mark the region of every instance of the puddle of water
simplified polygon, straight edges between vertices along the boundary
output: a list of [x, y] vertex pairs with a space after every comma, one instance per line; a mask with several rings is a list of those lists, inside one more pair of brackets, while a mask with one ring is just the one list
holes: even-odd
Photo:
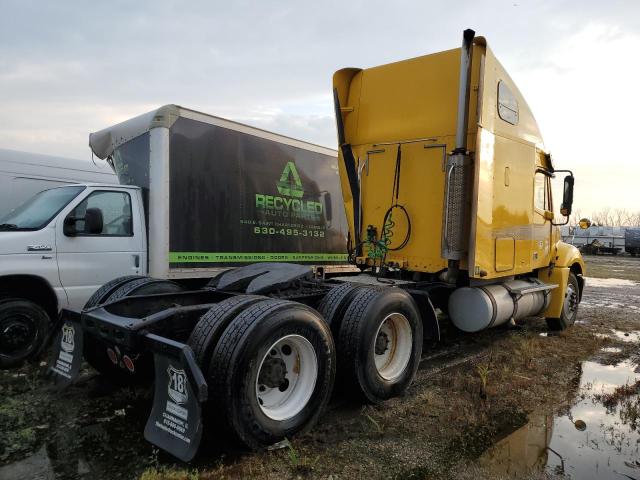
[[624, 279], [610, 278], [587, 277], [586, 282], [587, 287], [623, 287], [636, 286], [639, 284], [635, 281]]
[[[561, 416], [543, 415], [532, 416], [529, 423], [498, 442], [483, 454], [479, 460], [480, 465], [497, 474], [512, 477], [522, 477], [534, 471], [563, 473], [577, 479], [626, 478], [640, 478], [640, 440], [640, 424], [627, 416], [628, 407], [620, 404], [613, 408], [608, 409], [595, 397], [600, 394], [612, 393], [617, 387], [640, 380], [640, 370], [630, 360], [614, 365], [604, 365], [594, 362], [583, 362], [580, 384], [581, 400], [571, 408], [570, 412]], [[635, 394], [628, 398], [628, 403], [640, 409], [640, 395]]]
[[640, 342], [640, 332], [636, 331], [626, 332], [618, 330], [611, 330], [611, 334], [606, 334], [596, 333], [595, 335], [601, 338], [609, 338], [613, 339], [627, 343], [631, 343]]
[[43, 446], [34, 454], [25, 459], [6, 466], [0, 467], [0, 478], [4, 480], [23, 480], [27, 478], [37, 480], [47, 480], [55, 478], [55, 473], [53, 469], [45, 447]]

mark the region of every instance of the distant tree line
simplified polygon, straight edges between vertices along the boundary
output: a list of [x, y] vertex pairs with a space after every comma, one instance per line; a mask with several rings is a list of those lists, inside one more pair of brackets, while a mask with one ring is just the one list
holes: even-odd
[[618, 208], [604, 207], [600, 209], [593, 211], [591, 215], [585, 215], [578, 208], [573, 212], [570, 218], [569, 225], [574, 226], [578, 225], [581, 218], [590, 218], [592, 226], [612, 226], [614, 227], [621, 226], [640, 227], [640, 211], [633, 212], [623, 208]]

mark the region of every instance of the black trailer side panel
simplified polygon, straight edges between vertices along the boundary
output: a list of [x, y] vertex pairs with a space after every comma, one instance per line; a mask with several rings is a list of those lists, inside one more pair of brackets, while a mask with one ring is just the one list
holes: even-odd
[[322, 264], [346, 263], [346, 223], [336, 157], [186, 118], [179, 118], [170, 129], [170, 268], [209, 267], [268, 261]]

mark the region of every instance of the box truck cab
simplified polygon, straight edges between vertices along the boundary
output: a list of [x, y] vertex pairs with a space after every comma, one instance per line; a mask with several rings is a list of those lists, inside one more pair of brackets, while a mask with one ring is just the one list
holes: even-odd
[[146, 241], [145, 222], [140, 187], [100, 184], [76, 184], [62, 186], [40, 192], [25, 203], [0, 219], [0, 366], [5, 367], [18, 363], [40, 349], [60, 308], [64, 307], [79, 310], [95, 290], [113, 278], [124, 275], [146, 275]]
[[90, 145], [95, 155], [108, 161], [117, 175], [121, 185], [96, 184], [66, 185], [42, 192], [0, 219], [0, 367], [10, 367], [37, 353], [45, 342], [52, 323], [62, 308], [80, 311], [99, 287], [118, 277], [149, 275], [159, 281], [135, 293], [149, 293], [159, 289], [178, 289], [185, 284], [201, 286], [222, 270], [238, 264], [278, 261], [337, 268], [345, 267], [346, 225], [339, 182], [336, 151], [175, 106], [169, 105], [91, 135]]

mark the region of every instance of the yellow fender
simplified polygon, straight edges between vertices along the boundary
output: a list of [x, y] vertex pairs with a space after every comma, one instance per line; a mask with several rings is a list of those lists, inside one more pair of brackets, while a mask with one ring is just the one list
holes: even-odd
[[586, 267], [581, 254], [575, 246], [562, 242], [556, 242], [555, 253], [551, 266], [538, 270], [538, 278], [545, 283], [557, 284], [558, 288], [552, 290], [550, 303], [543, 315], [548, 318], [560, 318], [566, 291], [569, 273], [574, 273], [577, 277], [580, 290], [579, 294], [581, 299], [584, 286], [584, 276], [586, 272]]

